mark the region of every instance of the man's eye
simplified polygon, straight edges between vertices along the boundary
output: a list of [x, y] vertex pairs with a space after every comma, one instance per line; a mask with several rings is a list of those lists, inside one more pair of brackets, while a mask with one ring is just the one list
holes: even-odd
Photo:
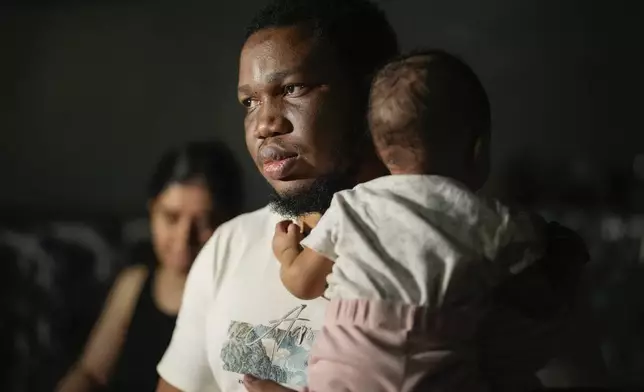
[[284, 91], [285, 95], [296, 95], [302, 93], [305, 89], [305, 85], [301, 84], [290, 84], [285, 86], [284, 87]]
[[252, 98], [248, 98], [241, 100], [242, 105], [247, 108], [250, 108], [256, 105], [256, 100]]

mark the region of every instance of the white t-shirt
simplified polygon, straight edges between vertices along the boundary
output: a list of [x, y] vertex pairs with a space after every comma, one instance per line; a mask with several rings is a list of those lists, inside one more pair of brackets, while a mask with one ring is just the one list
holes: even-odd
[[389, 175], [361, 184], [352, 189], [336, 193], [329, 208], [308, 237], [302, 241], [302, 245], [312, 249], [334, 261], [333, 271], [328, 278], [327, 298], [361, 299], [383, 299], [428, 306], [441, 304], [449, 286], [450, 299], [481, 287], [490, 288], [502, 279], [522, 270], [536, 261], [544, 253], [540, 232], [536, 230], [533, 219], [526, 214], [514, 213], [496, 201], [481, 198], [456, 181], [445, 177], [425, 175]]
[[233, 392], [246, 390], [241, 382], [242, 374], [251, 374], [263, 379], [271, 379], [291, 388], [299, 388], [305, 385], [309, 351], [322, 322], [327, 301], [321, 298], [311, 301], [303, 301], [294, 297], [283, 287], [279, 275], [280, 265], [274, 256], [271, 246], [275, 226], [282, 218], [266, 207], [256, 211], [242, 215], [220, 226], [198, 256], [189, 274], [181, 308], [171, 342], [157, 369], [161, 377], [172, 385], [185, 392], [210, 391]]

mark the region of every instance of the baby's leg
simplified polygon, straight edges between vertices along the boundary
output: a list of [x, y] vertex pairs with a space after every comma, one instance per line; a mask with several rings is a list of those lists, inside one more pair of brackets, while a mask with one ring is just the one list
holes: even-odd
[[[405, 371], [405, 353], [409, 318], [413, 316], [413, 308], [406, 309], [409, 314], [385, 314], [388, 310], [378, 303], [364, 300], [349, 300], [333, 299], [328, 306], [325, 323], [318, 335], [310, 358], [309, 369], [309, 391], [316, 392], [398, 391]], [[400, 313], [405, 309], [399, 308]]]
[[357, 392], [365, 391], [376, 392], [437, 391], [482, 391], [474, 366], [467, 368], [462, 356], [447, 343], [434, 339], [425, 322], [418, 322], [425, 317], [425, 310], [419, 306], [380, 301], [354, 300], [332, 300], [329, 306], [325, 323], [316, 340], [309, 364], [309, 392]]

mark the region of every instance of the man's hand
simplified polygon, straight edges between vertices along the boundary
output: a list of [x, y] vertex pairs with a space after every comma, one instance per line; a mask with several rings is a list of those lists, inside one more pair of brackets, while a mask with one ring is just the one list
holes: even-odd
[[283, 265], [288, 266], [292, 263], [302, 250], [299, 244], [303, 237], [300, 227], [290, 221], [282, 221], [277, 224], [275, 230], [272, 246], [275, 256]]
[[243, 381], [244, 385], [249, 392], [293, 392], [294, 390], [284, 387], [272, 381], [268, 380], [261, 380], [249, 375], [245, 375]]

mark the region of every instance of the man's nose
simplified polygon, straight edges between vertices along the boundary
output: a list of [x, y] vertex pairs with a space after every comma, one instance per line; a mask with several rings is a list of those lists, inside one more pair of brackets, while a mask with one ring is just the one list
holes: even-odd
[[264, 102], [259, 109], [258, 120], [256, 124], [255, 135], [257, 139], [264, 139], [281, 135], [288, 133], [292, 131], [292, 124], [284, 117], [282, 104], [276, 99], [269, 99]]

